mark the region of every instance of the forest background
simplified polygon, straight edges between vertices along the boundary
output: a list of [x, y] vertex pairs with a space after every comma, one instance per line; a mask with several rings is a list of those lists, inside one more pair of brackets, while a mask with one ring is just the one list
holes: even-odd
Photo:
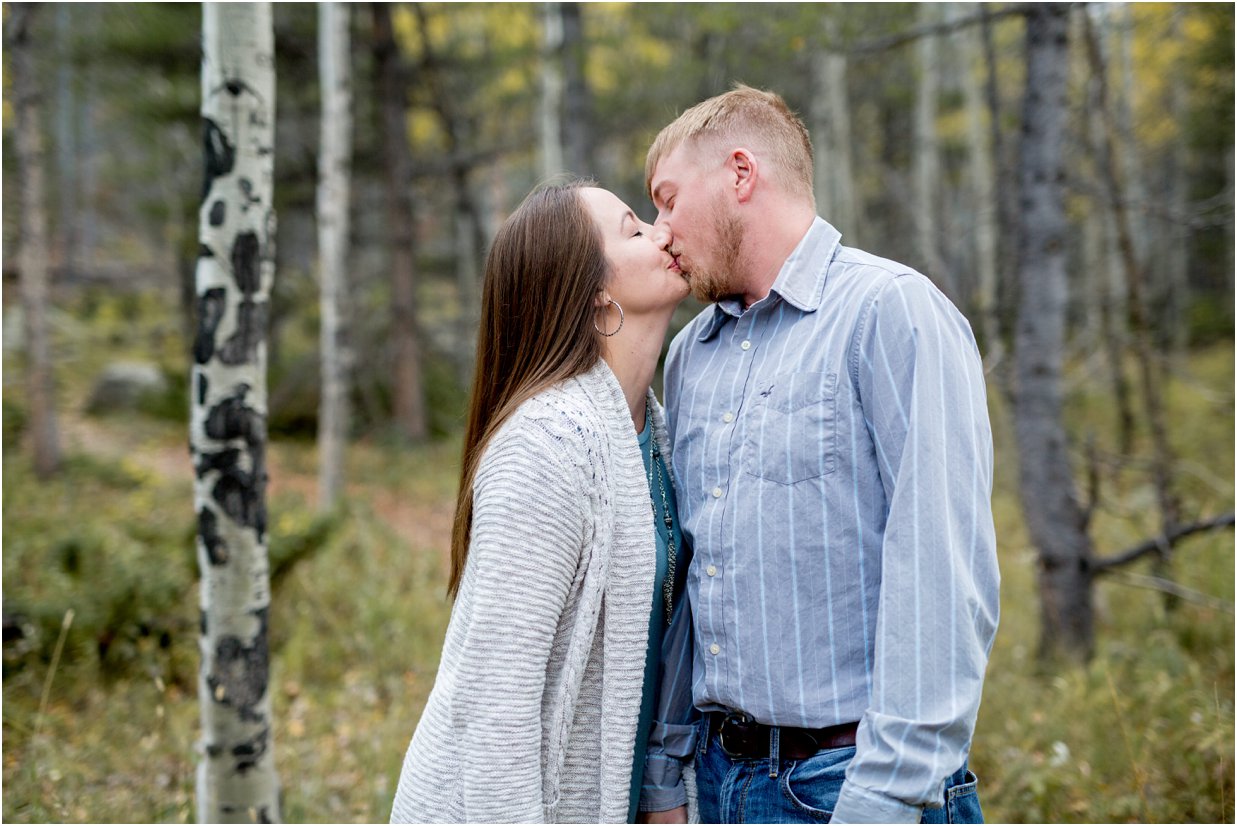
[[[275, 278], [268, 329], [270, 635], [274, 754], [287, 821], [386, 821], [403, 753], [433, 679], [447, 615], [444, 572], [475, 333], [480, 265], [493, 230], [535, 183], [563, 170], [593, 176], [651, 220], [643, 189], [643, 154], [656, 131], [684, 108], [739, 81], [780, 92], [809, 124], [818, 156], [818, 209], [851, 243], [925, 271], [971, 319], [985, 356], [997, 456], [994, 504], [1002, 571], [1002, 614], [970, 761], [992, 822], [1232, 822], [1234, 817], [1234, 545], [1222, 516], [1233, 509], [1233, 6], [1229, 4], [1081, 4], [1070, 9], [1064, 123], [1065, 265], [1061, 400], [1087, 552], [1093, 643], [1059, 652], [1043, 609], [1049, 558], [1026, 529], [1036, 499], [1019, 476], [1016, 345], [1027, 276], [1016, 239], [1021, 130], [1029, 126], [1024, 6], [996, 4], [421, 4], [350, 5], [350, 215], [339, 342], [349, 408], [339, 496], [323, 496], [319, 410], [323, 396], [319, 249], [320, 9], [308, 4], [275, 4]], [[8, 37], [15, 4], [5, 4], [3, 248], [3, 820], [8, 821], [192, 821], [198, 726], [198, 620], [193, 467], [186, 450], [203, 160], [200, 119], [201, 6], [194, 4], [50, 4], [34, 9], [22, 51]], [[27, 226], [13, 61], [28, 54], [44, 154], [49, 291], [33, 317], [21, 250]], [[46, 313], [48, 359], [36, 358], [30, 320]], [[38, 381], [54, 387], [49, 408], [38, 408]], [[54, 462], [38, 452], [53, 422]], [[700, 308], [689, 301], [676, 317], [675, 330]], [[1139, 549], [1165, 535], [1160, 555]]]

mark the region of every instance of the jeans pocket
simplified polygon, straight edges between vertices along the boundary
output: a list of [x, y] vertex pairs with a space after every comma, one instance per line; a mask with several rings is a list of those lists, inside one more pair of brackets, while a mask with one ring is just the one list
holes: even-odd
[[817, 821], [828, 822], [836, 805], [845, 777], [845, 771], [854, 753], [853, 747], [825, 751], [805, 760], [794, 763], [785, 771], [781, 773], [780, 784], [782, 794], [795, 810]]
[[948, 816], [948, 822], [952, 824], [983, 824], [984, 820], [977, 790], [978, 784], [978, 778], [974, 773], [968, 770], [962, 783], [948, 788], [946, 792], [946, 808]]

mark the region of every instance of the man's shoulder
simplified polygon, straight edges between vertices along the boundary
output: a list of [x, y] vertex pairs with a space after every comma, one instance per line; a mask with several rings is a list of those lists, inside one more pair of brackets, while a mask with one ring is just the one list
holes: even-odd
[[704, 307], [673, 337], [668, 351], [669, 355], [673, 355], [684, 347], [695, 343], [707, 325], [711, 323], [717, 308], [715, 304], [709, 304]]

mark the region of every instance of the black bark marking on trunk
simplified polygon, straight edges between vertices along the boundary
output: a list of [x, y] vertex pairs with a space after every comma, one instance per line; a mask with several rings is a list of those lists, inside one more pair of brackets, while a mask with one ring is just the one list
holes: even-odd
[[206, 679], [212, 694], [221, 705], [236, 709], [241, 720], [248, 722], [263, 722], [266, 718], [255, 709], [266, 694], [269, 678], [268, 627], [268, 609], [260, 609], [250, 612], [258, 621], [258, 631], [251, 644], [246, 645], [241, 639], [233, 635], [223, 635], [216, 641], [211, 671]]
[[205, 435], [211, 439], [224, 442], [243, 440], [248, 450], [251, 470], [241, 468], [241, 449], [234, 447], [200, 454], [196, 469], [199, 478], [211, 470], [221, 474], [211, 491], [211, 496], [225, 513], [240, 524], [255, 529], [259, 542], [264, 541], [267, 517], [263, 493], [267, 479], [264, 459], [266, 436], [265, 416], [245, 403], [245, 398], [249, 391], [248, 385], [241, 385], [236, 393], [221, 400], [209, 410], [204, 426]]
[[249, 740], [238, 743], [231, 750], [232, 755], [236, 760], [235, 768], [239, 773], [243, 774], [249, 770], [257, 767], [258, 762], [267, 751], [270, 735], [270, 727], [265, 727], [258, 732]]
[[261, 243], [257, 234], [252, 231], [237, 233], [230, 255], [234, 280], [242, 293], [248, 298], [258, 291], [261, 279], [260, 264]]
[[204, 373], [199, 373], [197, 377], [197, 403], [203, 406], [206, 402], [209, 386], [209, 381], [207, 377]]
[[202, 508], [198, 514], [198, 530], [211, 565], [218, 566], [227, 563], [230, 557], [227, 545], [218, 530], [218, 518], [209, 508]]
[[200, 635], [204, 637], [208, 634], [209, 622], [208, 611], [202, 610], [199, 617], [199, 627]]
[[239, 187], [244, 200], [241, 206], [243, 212], [247, 212], [250, 207], [254, 205], [261, 204], [261, 198], [254, 195], [254, 187], [252, 181], [248, 178], [241, 177], [238, 182]]
[[201, 199], [206, 200], [215, 179], [231, 172], [235, 164], [236, 151], [223, 130], [211, 118], [203, 118], [205, 161], [205, 175]]
[[197, 298], [198, 329], [193, 348], [194, 361], [198, 364], [207, 364], [215, 353], [215, 338], [218, 327], [223, 317], [226, 304], [226, 290], [222, 288], [212, 288]]
[[255, 302], [246, 300], [237, 305], [236, 331], [220, 346], [218, 353], [221, 362], [228, 365], [237, 365], [250, 363], [256, 361], [258, 346], [265, 340], [269, 314], [269, 302]]
[[211, 226], [218, 227], [223, 225], [226, 219], [226, 215], [227, 207], [226, 202], [221, 199], [214, 202], [211, 207], [209, 215], [209, 222]]

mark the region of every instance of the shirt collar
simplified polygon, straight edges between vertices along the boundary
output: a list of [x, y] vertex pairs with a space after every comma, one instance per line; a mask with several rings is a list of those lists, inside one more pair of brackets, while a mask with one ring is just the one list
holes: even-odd
[[[837, 251], [841, 236], [838, 230], [817, 215], [799, 243], [783, 264], [770, 291], [804, 313], [816, 311], [820, 306], [830, 264]], [[714, 305], [714, 312], [699, 334], [698, 340], [703, 342], [717, 333], [729, 317], [737, 318], [744, 312], [741, 302], [735, 299], [724, 299]]]

